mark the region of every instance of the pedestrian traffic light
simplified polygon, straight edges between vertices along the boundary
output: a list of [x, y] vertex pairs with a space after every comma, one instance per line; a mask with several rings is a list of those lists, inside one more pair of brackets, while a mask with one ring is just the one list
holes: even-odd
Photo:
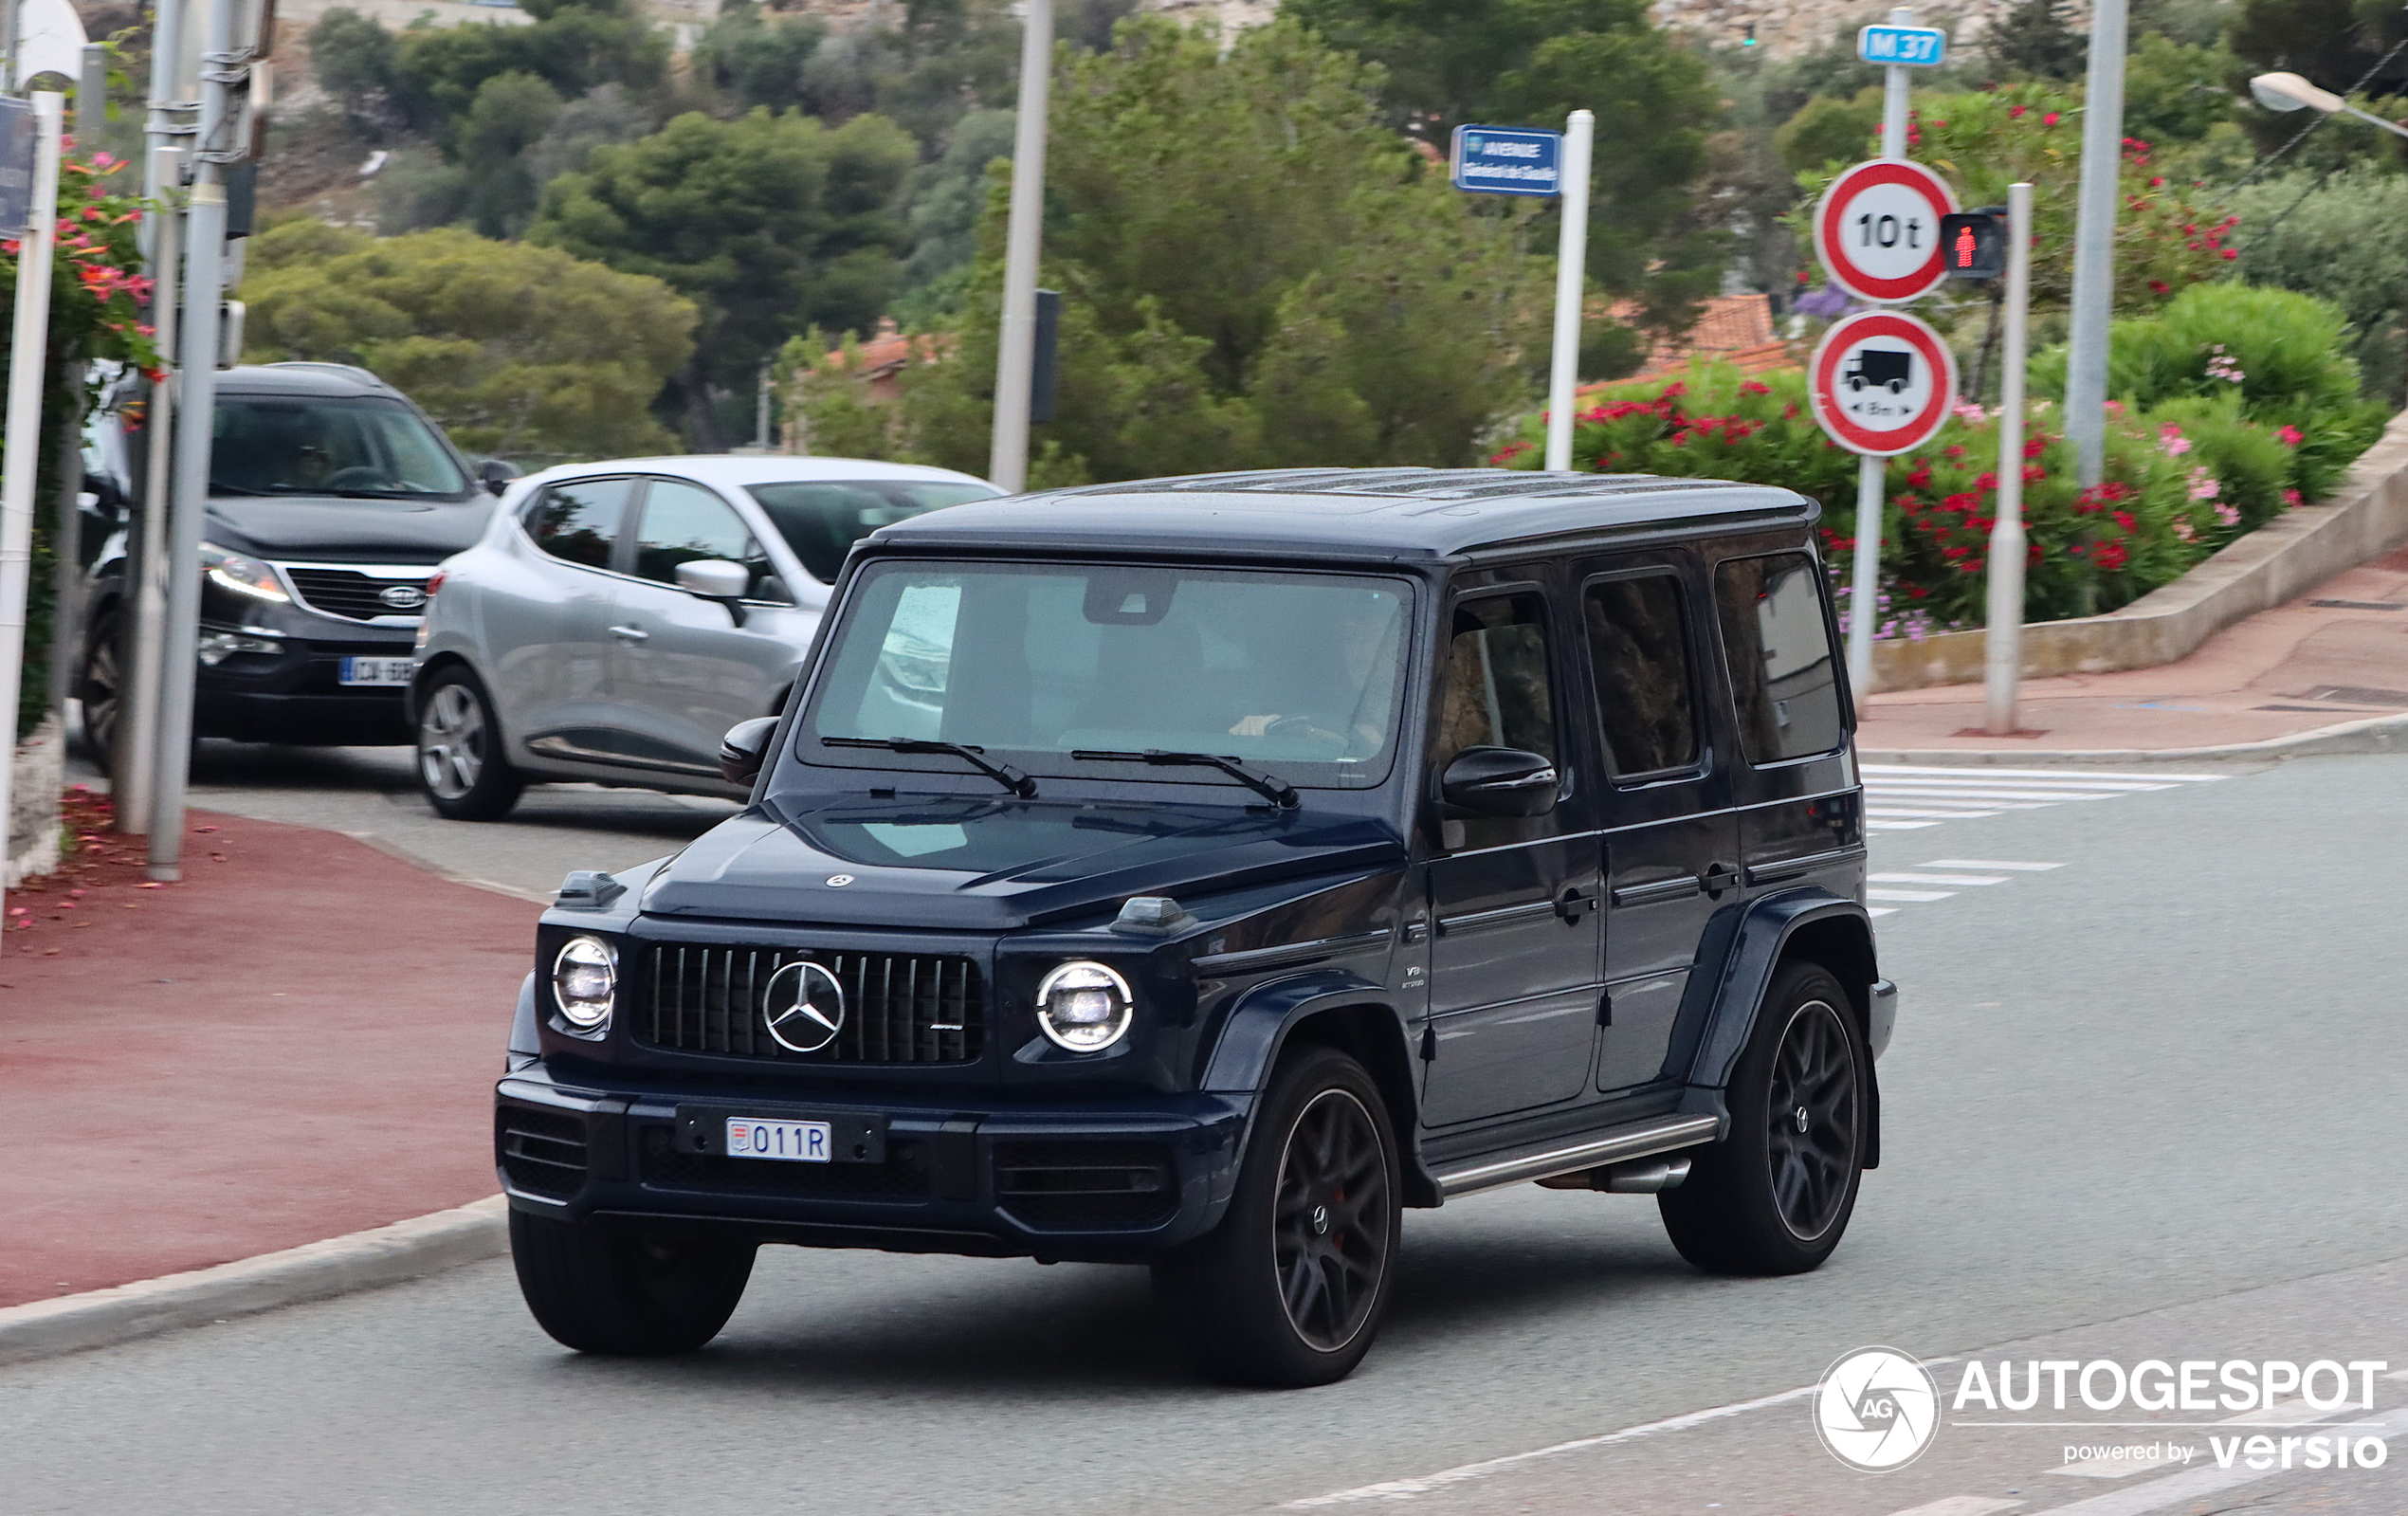
[[2004, 273], [2006, 262], [2006, 219], [2001, 209], [1988, 208], [1945, 215], [1941, 219], [1941, 240], [1946, 275], [1952, 278], [1967, 280], [1996, 279]]

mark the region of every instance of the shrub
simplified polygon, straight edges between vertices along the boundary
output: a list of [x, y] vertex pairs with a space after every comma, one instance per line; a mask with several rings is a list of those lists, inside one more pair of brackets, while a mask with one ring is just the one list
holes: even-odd
[[[2235, 396], [2177, 396], [2150, 412], [2112, 403], [2104, 481], [2088, 490], [2076, 484], [2073, 454], [2053, 404], [2034, 405], [2021, 462], [2027, 549], [2027, 619], [2049, 620], [2114, 609], [2178, 576], [2219, 547], [2286, 508], [2294, 455], [2287, 434], [2244, 415]], [[1698, 367], [1684, 377], [1607, 387], [1576, 421], [1574, 466], [1584, 470], [1728, 479], [1782, 485], [1815, 497], [1824, 507], [1820, 532], [1834, 582], [1845, 597], [1856, 530], [1857, 458], [1825, 437], [1807, 408], [1805, 375], [1797, 372], [1748, 378], [1728, 366]], [[1995, 524], [1998, 440], [1996, 416], [1961, 404], [1929, 445], [1888, 461], [1880, 636], [1913, 636], [1983, 622], [1990, 532]], [[1533, 418], [1523, 435], [1495, 454], [1492, 463], [1535, 468], [1542, 419]]]

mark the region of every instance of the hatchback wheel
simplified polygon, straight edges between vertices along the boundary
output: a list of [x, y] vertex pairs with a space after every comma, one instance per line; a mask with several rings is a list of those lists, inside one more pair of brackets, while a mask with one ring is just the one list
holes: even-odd
[[1331, 1382], [1347, 1375], [1368, 1350], [1387, 1304], [1401, 1236], [1396, 1156], [1392, 1127], [1376, 1085], [1358, 1062], [1334, 1049], [1316, 1048], [1283, 1062], [1264, 1100], [1228, 1213], [1214, 1233], [1157, 1269], [1157, 1279], [1200, 1370], [1232, 1383], [1291, 1388]]
[[518, 801], [525, 782], [501, 751], [501, 731], [482, 685], [465, 668], [454, 665], [436, 673], [420, 701], [416, 747], [421, 786], [435, 810], [446, 818], [476, 821], [494, 820], [505, 815]]
[[757, 1251], [752, 1242], [684, 1232], [659, 1232], [556, 1220], [513, 1211], [508, 1218], [513, 1262], [523, 1298], [539, 1325], [561, 1344], [584, 1353], [619, 1356], [653, 1356], [694, 1351], [717, 1335], [741, 1299]]
[[1659, 1208], [1672, 1240], [1684, 1258], [1711, 1272], [1782, 1275], [1814, 1269], [1834, 1250], [1851, 1216], [1861, 1177], [1868, 1124], [1865, 1071], [1870, 1062], [1845, 991], [1829, 972], [1815, 963], [1793, 962], [1778, 973], [1728, 1089], [1731, 1129], [1724, 1142], [1699, 1151], [1689, 1179], [1659, 1196]]

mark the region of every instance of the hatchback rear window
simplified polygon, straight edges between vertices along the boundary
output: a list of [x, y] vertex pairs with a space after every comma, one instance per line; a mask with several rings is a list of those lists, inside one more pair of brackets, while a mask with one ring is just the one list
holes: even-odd
[[966, 482], [893, 480], [854, 482], [814, 481], [750, 485], [748, 489], [810, 574], [824, 584], [833, 582], [852, 543], [879, 528], [935, 508], [997, 496], [998, 491], [988, 485]]

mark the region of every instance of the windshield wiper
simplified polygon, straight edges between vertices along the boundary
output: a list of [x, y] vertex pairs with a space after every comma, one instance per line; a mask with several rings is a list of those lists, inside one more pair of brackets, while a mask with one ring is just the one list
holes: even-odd
[[1282, 809], [1297, 809], [1301, 803], [1297, 789], [1272, 775], [1250, 768], [1236, 758], [1195, 752], [1153, 750], [1136, 751], [1075, 750], [1069, 755], [1074, 760], [1137, 762], [1157, 766], [1198, 766], [1214, 768], [1252, 789]]
[[974, 745], [925, 740], [843, 738], [821, 737], [820, 741], [826, 747], [876, 748], [909, 755], [944, 755], [958, 758], [1023, 800], [1038, 796], [1036, 782], [1009, 764], [994, 764], [983, 758], [983, 748]]

